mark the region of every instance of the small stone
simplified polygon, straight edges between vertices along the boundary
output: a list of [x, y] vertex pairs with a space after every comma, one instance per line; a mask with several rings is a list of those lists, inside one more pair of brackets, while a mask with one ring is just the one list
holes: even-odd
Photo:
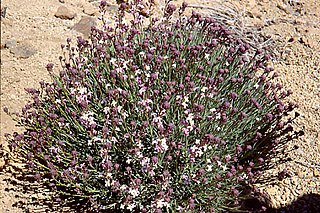
[[4, 47], [10, 49], [16, 46], [17, 44], [16, 40], [7, 40], [4, 45]]
[[13, 26], [13, 21], [10, 19], [1, 19], [1, 21], [4, 25], [12, 27], [10, 26]]
[[10, 52], [14, 54], [16, 58], [28, 58], [35, 54], [37, 51], [30, 45], [26, 44], [23, 44], [19, 45], [11, 49], [10, 48]]
[[287, 14], [290, 14], [290, 12], [287, 7], [283, 4], [277, 4], [277, 8], [278, 8], [283, 11]]
[[257, 8], [253, 8], [249, 11], [247, 11], [248, 14], [250, 18], [256, 18], [261, 19], [262, 15], [262, 14]]
[[314, 177], [320, 177], [320, 171], [316, 168], [314, 168], [313, 173]]
[[98, 14], [98, 9], [90, 4], [88, 4], [84, 6], [83, 11], [84, 13], [90, 16], [92, 16]]
[[0, 170], [1, 172], [5, 164], [5, 160], [2, 158], [0, 158]]
[[21, 170], [21, 172], [24, 168], [25, 170], [25, 165], [21, 163], [18, 163], [12, 162], [11, 161], [10, 166], [16, 170]]
[[91, 31], [91, 27], [96, 26], [96, 22], [94, 18], [87, 16], [83, 16], [79, 22], [71, 28], [81, 33], [86, 37], [88, 37], [90, 35]]
[[56, 14], [55, 12], [55, 17], [63, 19], [69, 19], [69, 20], [73, 19], [76, 15], [74, 12], [70, 11], [67, 7], [63, 6], [60, 6], [57, 10]]
[[295, 24], [299, 25], [303, 25], [307, 24], [307, 21], [305, 19], [301, 18], [296, 18], [294, 21]]
[[6, 16], [7, 11], [7, 7], [1, 7], [1, 18], [5, 18]]
[[304, 172], [300, 170], [296, 172], [298, 173], [297, 174], [299, 178], [304, 179], [306, 175], [305, 172]]

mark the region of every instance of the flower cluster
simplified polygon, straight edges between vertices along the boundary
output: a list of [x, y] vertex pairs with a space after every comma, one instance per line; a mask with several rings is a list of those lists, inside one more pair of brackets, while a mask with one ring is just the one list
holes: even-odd
[[[62, 48], [69, 56], [61, 59], [62, 69], [58, 75], [54, 74], [52, 65], [46, 66], [53, 78], [53, 83], [41, 82], [41, 90], [28, 89], [34, 100], [23, 108], [18, 120], [27, 129], [23, 134], [14, 133], [11, 142], [12, 148], [18, 151], [26, 162], [37, 180], [48, 181], [53, 184], [56, 191], [72, 200], [82, 199], [88, 201], [88, 208], [99, 211], [107, 210], [127, 212], [215, 212], [238, 207], [242, 198], [246, 196], [244, 187], [254, 182], [261, 173], [259, 169], [266, 159], [262, 151], [275, 149], [279, 143], [277, 139], [281, 131], [291, 131], [290, 121], [284, 122], [281, 118], [295, 107], [293, 103], [286, 104], [282, 101], [293, 91], [283, 92], [281, 84], [272, 83], [277, 74], [267, 64], [269, 56], [258, 50], [251, 56], [250, 47], [240, 39], [233, 37], [228, 29], [211, 18], [203, 17], [194, 11], [190, 17], [181, 17], [173, 22], [168, 20], [177, 8], [168, 4], [166, 13], [167, 21], [152, 20], [148, 29], [144, 28], [141, 15], [131, 7], [135, 19], [129, 24], [122, 22], [122, 16], [127, 5], [120, 5], [119, 21], [114, 29], [106, 25], [104, 30], [93, 28], [90, 40], [78, 38], [76, 47], [71, 47], [70, 38]], [[107, 6], [102, 2], [101, 11]], [[180, 11], [188, 7], [184, 3]]]

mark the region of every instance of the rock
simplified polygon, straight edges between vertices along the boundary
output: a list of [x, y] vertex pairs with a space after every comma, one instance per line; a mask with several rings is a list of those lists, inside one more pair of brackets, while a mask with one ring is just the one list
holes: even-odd
[[76, 15], [74, 12], [70, 11], [67, 7], [63, 6], [60, 6], [57, 10], [56, 14], [55, 12], [55, 17], [63, 19], [69, 19], [69, 20], [73, 19]]
[[90, 37], [89, 36], [91, 32], [91, 27], [96, 26], [96, 22], [94, 18], [87, 16], [83, 16], [79, 22], [71, 28], [81, 33], [86, 37]]
[[313, 173], [314, 177], [320, 177], [320, 171], [316, 168], [314, 168]]
[[13, 47], [15, 48], [10, 49], [10, 52], [14, 54], [16, 58], [28, 58], [35, 54], [36, 52], [36, 50], [30, 45], [26, 44], [22, 44], [20, 45]]
[[1, 19], [1, 21], [4, 25], [12, 27], [10, 26], [13, 26], [13, 21], [10, 19]]
[[6, 17], [7, 7], [1, 7], [1, 18], [5, 18]]
[[249, 11], [247, 11], [248, 16], [251, 18], [256, 18], [261, 19], [262, 17], [262, 13], [256, 8], [254, 8]]
[[90, 4], [86, 4], [85, 6], [84, 4], [83, 11], [84, 13], [90, 16], [92, 16], [98, 14], [98, 9]]
[[288, 8], [285, 4], [282, 4], [278, 3], [277, 5], [277, 9], [278, 8], [283, 11], [287, 14], [288, 14], [289, 16], [290, 12]]
[[7, 40], [4, 45], [4, 47], [10, 49], [16, 46], [17, 44], [16, 40]]
[[63, 0], [59, 0], [60, 3], [65, 3], [65, 1]]
[[257, 3], [256, 0], [248, 0], [247, 3], [247, 7], [251, 8], [249, 9], [255, 8]]

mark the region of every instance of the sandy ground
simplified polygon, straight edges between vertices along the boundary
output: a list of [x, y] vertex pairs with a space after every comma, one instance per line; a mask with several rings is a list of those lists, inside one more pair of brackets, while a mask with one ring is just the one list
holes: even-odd
[[[270, 175], [276, 174], [284, 168], [288, 169], [288, 177], [281, 181], [263, 183], [260, 187], [270, 195], [270, 206], [279, 207], [290, 204], [300, 196], [310, 193], [320, 194], [320, 56], [320, 0], [233, 0], [231, 5], [236, 9], [244, 28], [249, 29], [269, 38], [273, 45], [275, 56], [273, 63], [280, 76], [279, 80], [287, 88], [291, 88], [294, 92], [290, 99], [299, 105], [300, 118], [296, 121], [295, 128], [304, 130], [305, 135], [289, 143], [289, 147], [297, 147], [292, 151], [288, 151], [291, 161], [280, 164], [273, 170], [268, 171]], [[97, 9], [98, 1], [80, 0], [22, 0], [18, 1], [2, 0], [1, 5], [2, 11], [1, 26], [1, 137], [0, 144], [5, 144], [3, 135], [17, 130], [14, 121], [3, 112], [2, 107], [7, 106], [12, 112], [19, 111], [28, 99], [23, 88], [37, 87], [40, 80], [49, 80], [49, 76], [45, 68], [46, 64], [50, 62], [59, 67], [60, 45], [69, 37], [74, 39], [81, 34], [71, 28], [84, 16], [92, 15], [93, 18], [97, 18]], [[28, 199], [31, 195], [24, 194], [21, 190], [17, 190], [15, 182], [10, 181], [12, 170], [10, 166], [4, 166], [3, 149], [0, 153], [0, 212], [27, 212], [26, 208], [33, 212]], [[208, 15], [213, 15], [212, 6], [216, 7], [215, 1], [188, 0], [188, 3], [199, 11]], [[76, 15], [73, 19], [67, 20], [55, 17], [58, 7], [63, 5]], [[110, 0], [109, 12], [111, 18], [116, 8], [116, 2]], [[17, 208], [16, 204], [27, 206], [25, 209]], [[158, 1], [158, 6], [164, 5], [162, 1]], [[179, 4], [181, 0], [172, 2]]]

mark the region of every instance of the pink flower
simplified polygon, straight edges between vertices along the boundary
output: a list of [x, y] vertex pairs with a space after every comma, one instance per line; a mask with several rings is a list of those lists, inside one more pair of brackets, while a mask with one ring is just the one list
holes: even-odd
[[189, 136], [190, 131], [189, 130], [188, 128], [182, 128], [182, 131], [185, 136]]

